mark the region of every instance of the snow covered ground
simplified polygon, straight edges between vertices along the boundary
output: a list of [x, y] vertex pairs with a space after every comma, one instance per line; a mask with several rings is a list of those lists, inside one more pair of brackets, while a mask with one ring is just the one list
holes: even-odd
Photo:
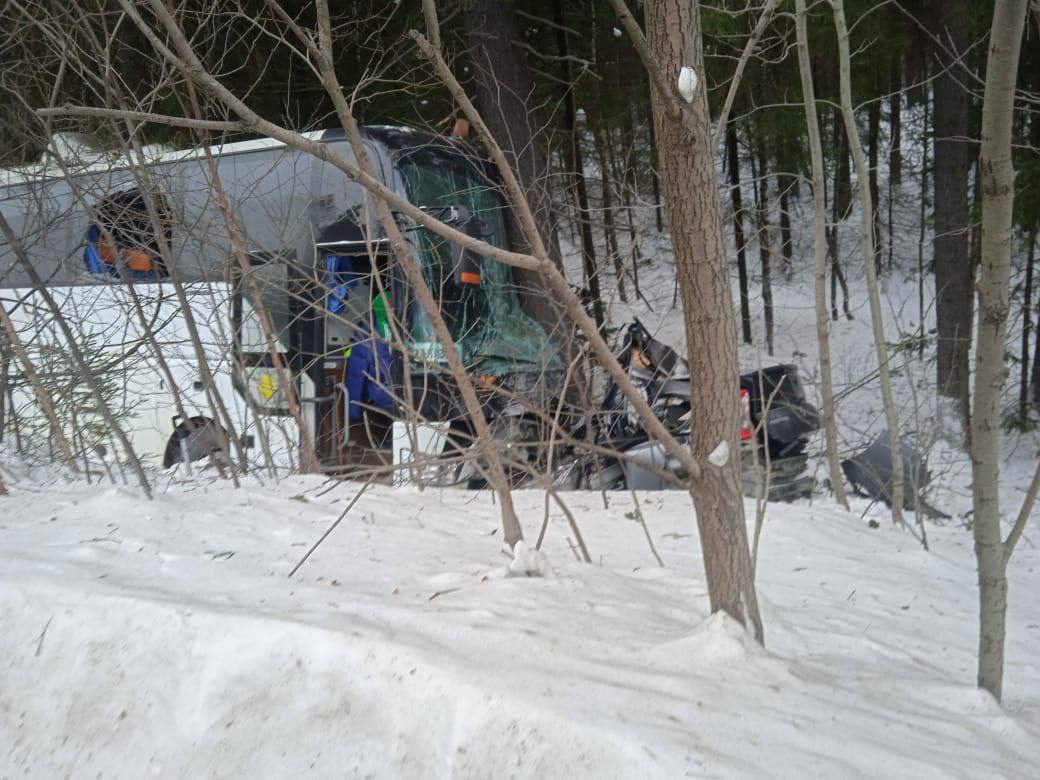
[[[1005, 707], [975, 689], [976, 586], [970, 534], [958, 523], [930, 527], [931, 553], [861, 502], [848, 514], [825, 502], [769, 506], [757, 576], [768, 645], [763, 651], [726, 617], [710, 617], [690, 500], [681, 493], [642, 494], [639, 506], [666, 567], [656, 565], [628, 495], [571, 494], [567, 500], [580, 522], [595, 565], [575, 562], [564, 519], [553, 509], [545, 549], [552, 572], [546, 578], [506, 577], [510, 559], [501, 553], [496, 512], [488, 494], [372, 487], [292, 579], [286, 575], [360, 487], [299, 477], [268, 485], [196, 481], [169, 483], [151, 503], [124, 487], [85, 485], [6, 455], [0, 463], [11, 493], [0, 507], [0, 776], [268, 776], [529, 777], [830, 776], [1034, 776], [1040, 761], [1040, 601], [1040, 550], [1025, 540], [1012, 563]], [[517, 500], [528, 537], [535, 535], [543, 515], [543, 494], [524, 491]]]

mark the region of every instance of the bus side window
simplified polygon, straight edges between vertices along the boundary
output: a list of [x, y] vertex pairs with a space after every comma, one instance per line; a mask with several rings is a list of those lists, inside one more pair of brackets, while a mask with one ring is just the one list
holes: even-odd
[[154, 231], [145, 195], [135, 188], [106, 196], [94, 208], [94, 220], [87, 229], [84, 262], [89, 273], [101, 276], [147, 281], [153, 281], [169, 276], [160, 249], [161, 240], [169, 247], [172, 236], [172, 224], [166, 204], [161, 195], [154, 193], [149, 196], [160, 219], [161, 236]]

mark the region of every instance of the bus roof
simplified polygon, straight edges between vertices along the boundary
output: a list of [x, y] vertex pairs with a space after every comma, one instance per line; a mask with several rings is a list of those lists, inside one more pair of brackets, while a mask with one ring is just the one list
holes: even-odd
[[[65, 171], [57, 162], [53, 147], [68, 146], [52, 137], [52, 143], [37, 162], [7, 169], [0, 169], [0, 187], [67, 178]], [[69, 160], [67, 148], [59, 152], [70, 175], [110, 172], [131, 169], [136, 163], [131, 163], [126, 154], [106, 152], [98, 150], [78, 151], [75, 157]], [[147, 146], [142, 148], [145, 166], [204, 158], [207, 148], [199, 147], [174, 151], [164, 146]], [[222, 157], [266, 149], [273, 149], [287, 146], [284, 142], [268, 137], [209, 146], [208, 150], [211, 155]], [[322, 140], [330, 131], [320, 130], [300, 134], [307, 140]]]

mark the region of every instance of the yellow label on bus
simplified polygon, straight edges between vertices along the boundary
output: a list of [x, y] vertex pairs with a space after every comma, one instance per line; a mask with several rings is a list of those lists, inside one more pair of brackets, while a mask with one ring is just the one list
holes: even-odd
[[266, 401], [270, 401], [276, 393], [278, 389], [276, 379], [270, 374], [263, 374], [258, 381], [258, 392], [261, 398]]

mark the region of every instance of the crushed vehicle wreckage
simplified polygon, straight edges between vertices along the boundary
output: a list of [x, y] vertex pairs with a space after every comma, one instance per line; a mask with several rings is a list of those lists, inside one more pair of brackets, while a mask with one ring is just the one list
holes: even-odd
[[[753, 496], [760, 485], [768, 488], [767, 500], [792, 500], [810, 494], [816, 485], [813, 477], [807, 474], [809, 436], [819, 429], [819, 412], [806, 399], [795, 365], [781, 364], [740, 375], [740, 389], [745, 415], [741, 436], [743, 491]], [[661, 490], [675, 487], [677, 482], [663, 478], [661, 468], [682, 480], [686, 476], [681, 466], [643, 429], [633, 408], [614, 383], [609, 383], [601, 408], [593, 415], [593, 439], [599, 450], [616, 450], [618, 457], [581, 453], [558, 468], [555, 481], [559, 488]], [[690, 372], [687, 362], [669, 346], [657, 340], [637, 318], [627, 328], [616, 356], [635, 386], [644, 391], [653, 411], [680, 442], [687, 442], [697, 418], [690, 402]], [[571, 435], [577, 439], [586, 437], [587, 418]]]

